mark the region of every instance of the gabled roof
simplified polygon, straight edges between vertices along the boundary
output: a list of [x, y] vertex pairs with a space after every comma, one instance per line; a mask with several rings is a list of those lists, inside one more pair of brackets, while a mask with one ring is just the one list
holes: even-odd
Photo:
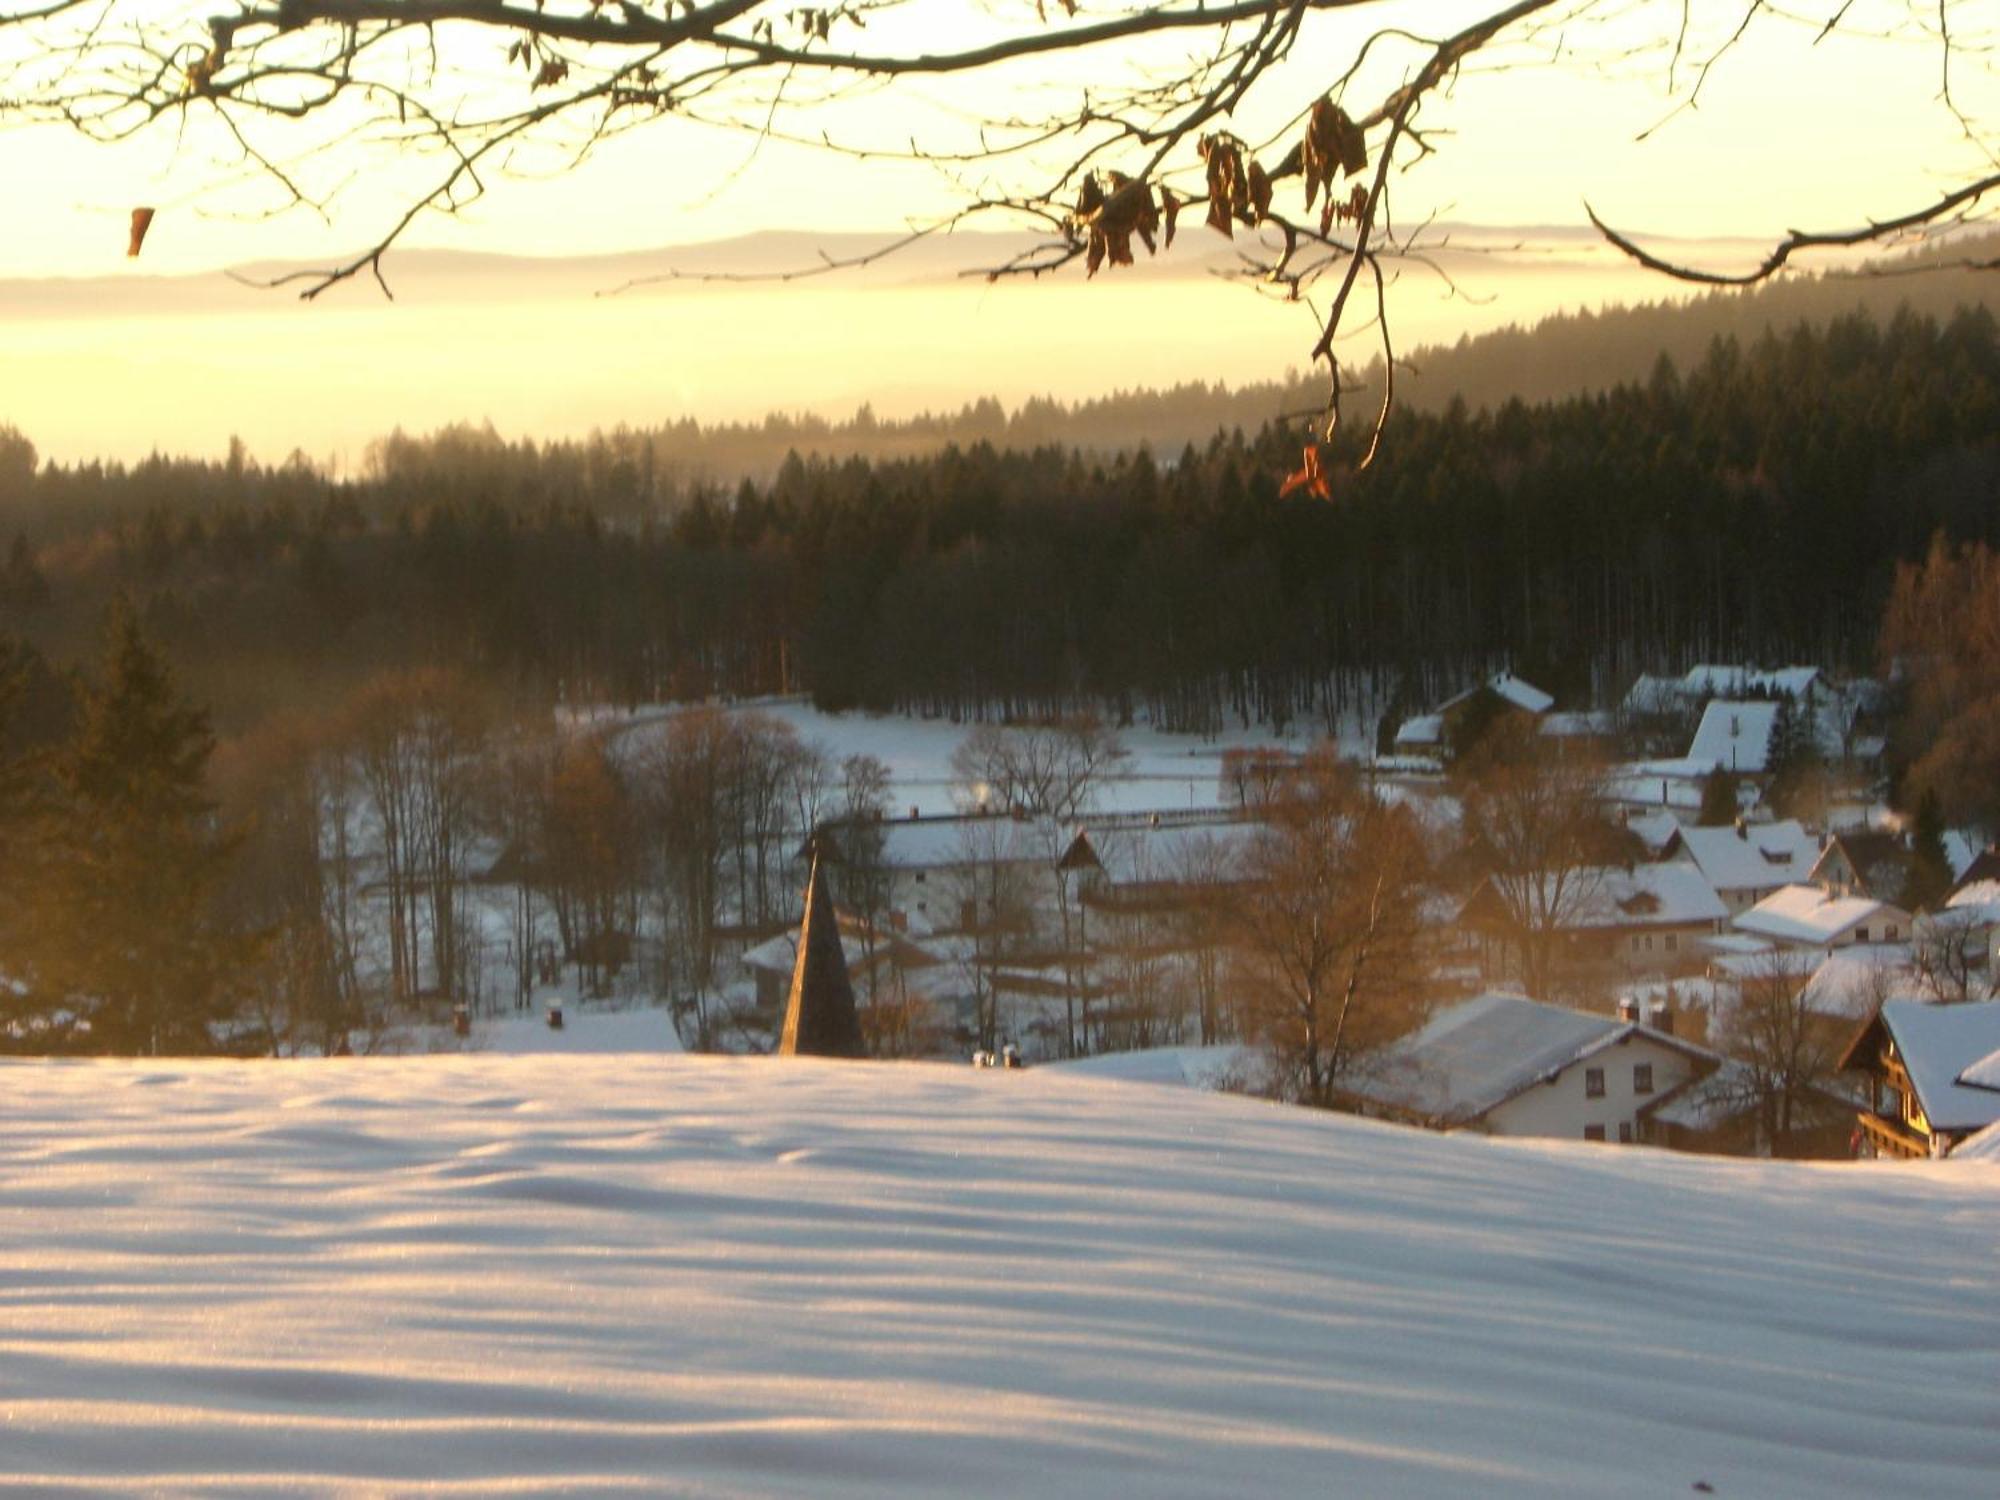
[[1616, 732], [1615, 715], [1605, 711], [1578, 711], [1544, 714], [1540, 724], [1540, 733], [1553, 738], [1587, 738], [1608, 737]]
[[1348, 1087], [1367, 1102], [1441, 1125], [1461, 1125], [1476, 1120], [1513, 1097], [1635, 1033], [1706, 1061], [1715, 1055], [1685, 1041], [1611, 1017], [1580, 1012], [1513, 995], [1484, 994], [1441, 1013], [1418, 1032], [1372, 1055], [1361, 1075]]
[[1985, 1089], [2000, 1092], [2000, 1047], [1991, 1052], [1962, 1071], [1957, 1081], [1961, 1086]]
[[1644, 715], [1676, 712], [1687, 702], [1687, 691], [1683, 679], [1647, 674], [1643, 674], [1635, 680], [1623, 700], [1621, 711], [1629, 715]]
[[1443, 714], [1428, 714], [1409, 717], [1398, 728], [1394, 743], [1406, 747], [1434, 747], [1440, 744], [1443, 738]]
[[[1237, 857], [1259, 830], [1258, 824], [1236, 819], [1218, 818], [1204, 822], [1182, 821], [1105, 826], [1092, 830], [1091, 837], [1098, 866], [1112, 884], [1119, 886], [1203, 884], [1234, 879]], [[1222, 867], [1204, 870], [1205, 855], [1214, 854]]]
[[1733, 919], [1736, 927], [1743, 931], [1797, 944], [1827, 945], [1841, 940], [1856, 927], [1881, 921], [1894, 921], [1907, 932], [1910, 919], [1901, 909], [1865, 896], [1831, 897], [1817, 886], [1796, 884], [1783, 887]]
[[1510, 673], [1501, 673], [1488, 680], [1485, 686], [1510, 704], [1532, 714], [1545, 714], [1554, 705], [1554, 697], [1536, 686]]
[[1944, 908], [1919, 920], [1929, 929], [1972, 928], [2000, 924], [2000, 879], [1985, 879], [1960, 885], [1950, 896]]
[[958, 867], [989, 862], [1024, 863], [1046, 860], [1049, 856], [1045, 841], [1035, 836], [1038, 831], [1034, 823], [1000, 815], [968, 815], [886, 820], [879, 824], [882, 864], [891, 869], [914, 870]]
[[1694, 863], [1718, 891], [1755, 890], [1803, 882], [1820, 854], [1819, 842], [1794, 819], [1769, 824], [1728, 827], [1691, 827], [1681, 829], [1669, 845], [1669, 855], [1681, 853]]
[[1490, 691], [1511, 706], [1533, 715], [1543, 715], [1554, 705], [1554, 697], [1511, 673], [1501, 672], [1444, 700], [1432, 714], [1411, 717], [1398, 731], [1397, 744], [1437, 744], [1442, 738], [1444, 717], [1452, 709], [1470, 700], [1483, 691]]
[[1823, 958], [1803, 987], [1802, 999], [1805, 1010], [1818, 1015], [1858, 1021], [1864, 1019], [1885, 995], [1910, 994], [1917, 984], [1907, 948], [1871, 944], [1849, 946]]
[[1748, 692], [1775, 694], [1782, 693], [1801, 699], [1810, 689], [1823, 685], [1820, 669], [1813, 666], [1796, 666], [1773, 669], [1762, 669], [1739, 664], [1701, 664], [1691, 669], [1682, 680], [1684, 691], [1693, 696], [1708, 697], [1742, 694]]
[[[1543, 906], [1564, 907], [1555, 926], [1565, 931], [1669, 927], [1716, 922], [1727, 916], [1727, 909], [1698, 869], [1685, 863], [1640, 864], [1628, 870], [1617, 866], [1595, 867], [1571, 872], [1560, 898], [1552, 885]], [[1491, 878], [1465, 904], [1462, 913], [1475, 921], [1491, 914], [1498, 897]]]
[[1651, 809], [1630, 814], [1624, 819], [1626, 829], [1641, 841], [1651, 853], [1657, 854], [1669, 848], [1682, 825], [1672, 812], [1662, 809]]
[[1761, 774], [1767, 769], [1772, 731], [1779, 707], [1777, 702], [1717, 699], [1708, 703], [1687, 754], [1689, 762], [1747, 774]]
[[1843, 858], [1869, 892], [1881, 899], [1893, 899], [1900, 895], [1912, 861], [1912, 855], [1899, 836], [1891, 832], [1874, 829], [1853, 829], [1833, 833], [1807, 879], [1815, 882], [1831, 879], [1830, 867], [1837, 857]]
[[[1956, 904], [1957, 895], [1967, 887], [1987, 883], [2000, 884], [2000, 847], [1988, 845], [1970, 858], [1957, 872], [1952, 892], [1952, 904]], [[1946, 839], [1949, 847], [1950, 836]]]
[[2000, 1091], [1962, 1081], [1962, 1075], [2000, 1048], [2000, 1000], [1950, 1005], [1905, 999], [1888, 1000], [1851, 1045], [1840, 1066], [1849, 1069], [1864, 1061], [1883, 1031], [1893, 1042], [1933, 1132], [1974, 1131], [2000, 1120]]

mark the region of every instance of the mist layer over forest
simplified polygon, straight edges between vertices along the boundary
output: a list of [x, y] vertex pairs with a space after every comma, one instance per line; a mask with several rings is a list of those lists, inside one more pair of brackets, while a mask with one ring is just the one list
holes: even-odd
[[1337, 452], [1332, 502], [1278, 495], [1298, 440], [1274, 428], [1219, 431], [1170, 453], [1100, 456], [1067, 439], [1092, 425], [1214, 414], [1200, 389], [1008, 413], [988, 402], [932, 426], [887, 427], [886, 445], [943, 448], [899, 459], [785, 458], [768, 481], [724, 486], [702, 478], [722, 454], [807, 434], [787, 427], [626, 433], [536, 448], [470, 429], [380, 444], [368, 478], [340, 483], [306, 465], [152, 460], [133, 468], [41, 465], [17, 435], [0, 470], [0, 527], [16, 537], [1, 584], [12, 629], [52, 662], [85, 656], [106, 602], [122, 591], [224, 723], [240, 725], [386, 668], [460, 666], [524, 698], [637, 702], [723, 693], [810, 692], [826, 703], [976, 715], [1052, 713], [1088, 701], [1197, 731], [1235, 715], [1283, 722], [1338, 713], [1365, 678], [1369, 697], [1422, 698], [1492, 663], [1511, 661], [1574, 702], [1602, 697], [1635, 672], [1700, 659], [1800, 659], [1865, 669], [1896, 561], [1920, 556], [1933, 534], [2000, 541], [2000, 361], [1991, 314], [1977, 309], [1939, 322], [1907, 312], [1712, 344], [1686, 369], [1652, 352], [1643, 381], [1543, 405], [1398, 412], [1387, 433], [1389, 460], [1362, 474]]

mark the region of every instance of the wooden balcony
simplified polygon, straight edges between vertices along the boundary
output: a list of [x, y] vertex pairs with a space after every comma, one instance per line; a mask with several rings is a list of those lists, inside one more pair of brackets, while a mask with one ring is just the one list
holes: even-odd
[[1895, 1158], [1928, 1158], [1931, 1154], [1929, 1140], [1902, 1122], [1863, 1111], [1857, 1117], [1860, 1129], [1878, 1157]]

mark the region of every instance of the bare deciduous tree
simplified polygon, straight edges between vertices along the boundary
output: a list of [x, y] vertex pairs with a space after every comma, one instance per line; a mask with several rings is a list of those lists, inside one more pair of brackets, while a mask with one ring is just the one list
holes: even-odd
[[1248, 997], [1258, 1029], [1272, 1048], [1277, 1070], [1303, 1101], [1325, 1107], [1338, 1101], [1341, 1078], [1352, 1055], [1392, 1038], [1422, 1018], [1419, 902], [1426, 861], [1422, 838], [1406, 810], [1382, 801], [1328, 753], [1320, 752], [1276, 790], [1265, 808], [1267, 826], [1250, 848], [1246, 864], [1248, 880], [1235, 907], [1241, 947], [1251, 978]]
[[1619, 840], [1601, 812], [1602, 767], [1585, 756], [1554, 756], [1532, 722], [1516, 719], [1497, 723], [1481, 743], [1454, 767], [1464, 811], [1463, 834], [1474, 865], [1486, 876], [1519, 954], [1522, 980], [1532, 995], [1547, 996], [1556, 972], [1558, 936], [1598, 894], [1602, 867], [1621, 852]]
[[1762, 1142], [1776, 1155], [1792, 1154], [1805, 1133], [1842, 1119], [1848, 1112], [1828, 1087], [1838, 1078], [1838, 1063], [1855, 1025], [1850, 1017], [1819, 1015], [1810, 1004], [1810, 961], [1798, 953], [1775, 952], [1742, 979], [1736, 999], [1722, 1014], [1714, 1041], [1737, 1065], [1743, 1104], [1755, 1110]]

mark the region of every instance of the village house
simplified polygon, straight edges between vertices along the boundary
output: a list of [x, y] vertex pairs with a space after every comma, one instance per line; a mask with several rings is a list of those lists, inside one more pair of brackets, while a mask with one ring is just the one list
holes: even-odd
[[1805, 880], [1834, 896], [1859, 896], [1889, 903], [1902, 901], [1913, 866], [1913, 853], [1898, 835], [1883, 830], [1851, 829], [1834, 832]]
[[1775, 702], [1718, 699], [1708, 702], [1687, 753], [1687, 761], [1706, 770], [1720, 770], [1751, 779], [1761, 779], [1770, 771], [1771, 742], [1780, 704]]
[[1946, 1156], [1964, 1138], [2000, 1121], [2000, 1000], [1952, 1005], [1898, 997], [1885, 1002], [1851, 1042], [1839, 1067], [1865, 1077], [1871, 1096], [1858, 1116], [1859, 1147], [1865, 1154], [1901, 1158]]
[[1719, 1057], [1672, 1034], [1669, 1012], [1656, 1013], [1653, 1024], [1576, 1011], [1515, 995], [1488, 993], [1444, 1011], [1417, 1032], [1361, 1060], [1345, 1090], [1364, 1113], [1440, 1129], [1468, 1129], [1496, 1135], [1633, 1143], [1650, 1139], [1647, 1111], [1718, 1066]]
[[1553, 707], [1554, 696], [1505, 671], [1442, 702], [1430, 713], [1405, 719], [1393, 739], [1396, 754], [1449, 758], [1461, 722], [1480, 713], [1498, 717], [1513, 714], [1539, 719]]
[[1912, 934], [1912, 917], [1900, 907], [1862, 895], [1838, 895], [1814, 883], [1784, 886], [1733, 918], [1735, 930], [1783, 947], [1817, 949], [1828, 952], [1841, 946], [1906, 943]]
[[1733, 918], [1788, 884], [1802, 883], [1820, 856], [1820, 844], [1796, 819], [1753, 826], [1739, 818], [1733, 827], [1678, 827], [1667, 839], [1663, 857], [1688, 861], [1699, 868]]
[[[1566, 873], [1560, 890], [1545, 876], [1542, 897], [1531, 902], [1555, 939], [1557, 967], [1571, 971], [1590, 970], [1621, 977], [1691, 973], [1705, 962], [1702, 940], [1720, 930], [1729, 912], [1699, 869], [1687, 861], [1580, 869]], [[1490, 981], [1517, 975], [1522, 928], [1500, 884], [1491, 876], [1478, 887], [1459, 912], [1459, 923], [1479, 937], [1481, 970]]]

